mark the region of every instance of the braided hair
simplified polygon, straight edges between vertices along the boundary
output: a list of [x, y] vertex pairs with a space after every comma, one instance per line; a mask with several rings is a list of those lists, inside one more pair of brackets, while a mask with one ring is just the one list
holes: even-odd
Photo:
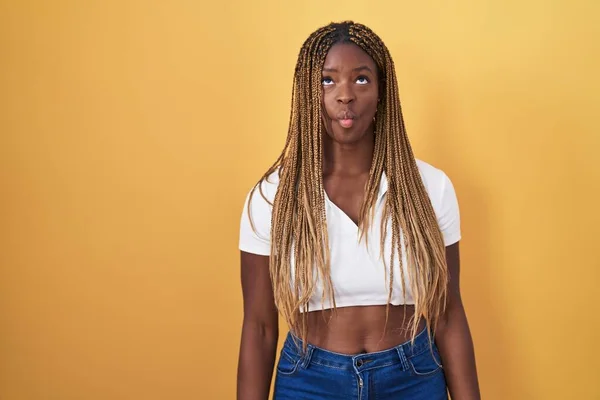
[[[276, 306], [290, 327], [305, 343], [308, 333], [307, 314], [309, 301], [315, 290], [315, 277], [323, 281], [322, 302], [329, 297], [335, 310], [335, 299], [330, 273], [330, 253], [328, 241], [323, 180], [323, 153], [322, 138], [326, 133], [322, 121], [322, 68], [329, 49], [337, 43], [352, 43], [358, 46], [372, 58], [377, 66], [381, 100], [378, 104], [375, 122], [375, 139], [373, 159], [359, 218], [361, 238], [369, 229], [382, 175], [386, 173], [388, 184], [381, 224], [382, 231], [380, 249], [382, 255], [390, 221], [392, 249], [389, 262], [389, 291], [386, 309], [386, 327], [388, 320], [394, 277], [394, 261], [398, 256], [403, 293], [406, 294], [402, 253], [406, 250], [407, 272], [415, 304], [415, 311], [410, 323], [413, 340], [416, 336], [420, 319], [425, 319], [429, 332], [434, 332], [446, 305], [448, 273], [443, 238], [411, 148], [404, 124], [393, 60], [383, 41], [370, 29], [362, 24], [346, 21], [321, 27], [311, 34], [301, 47], [294, 74], [291, 111], [288, 133], [283, 150], [252, 191], [250, 201], [257, 187], [264, 197], [260, 183], [275, 172], [279, 171], [279, 184], [272, 206], [270, 273]], [[291, 263], [292, 254], [294, 261], [293, 269]]]

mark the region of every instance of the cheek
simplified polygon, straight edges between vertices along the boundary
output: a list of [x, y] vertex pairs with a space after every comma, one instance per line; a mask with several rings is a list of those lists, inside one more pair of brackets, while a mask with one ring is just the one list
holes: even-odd
[[335, 99], [332, 100], [333, 95], [326, 93], [324, 93], [322, 97], [322, 103], [323, 117], [328, 120], [332, 119], [335, 113]]
[[[326, 134], [330, 137], [334, 136], [333, 135], [332, 119], [335, 113], [335, 109], [332, 107], [330, 96], [323, 94], [321, 106], [321, 117], [323, 125], [325, 129]], [[334, 104], [335, 106], [335, 101]]]
[[366, 93], [366, 99], [365, 97], [366, 102], [371, 106], [368, 108], [376, 109], [378, 104], [379, 92], [375, 89], [373, 89]]
[[372, 115], [373, 118], [376, 114], [378, 110], [379, 106], [378, 96], [375, 96], [373, 99], [371, 105], [370, 103], [369, 111]]

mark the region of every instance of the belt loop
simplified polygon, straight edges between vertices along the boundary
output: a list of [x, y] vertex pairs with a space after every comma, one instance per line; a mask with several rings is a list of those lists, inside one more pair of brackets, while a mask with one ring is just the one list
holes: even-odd
[[398, 353], [399, 358], [402, 366], [402, 370], [405, 371], [409, 369], [409, 366], [407, 358], [405, 354], [403, 346], [397, 346], [396, 349]]
[[310, 363], [314, 349], [314, 347], [312, 345], [308, 344], [307, 346], [307, 350], [304, 354], [302, 358], [301, 365], [302, 368], [306, 369]]

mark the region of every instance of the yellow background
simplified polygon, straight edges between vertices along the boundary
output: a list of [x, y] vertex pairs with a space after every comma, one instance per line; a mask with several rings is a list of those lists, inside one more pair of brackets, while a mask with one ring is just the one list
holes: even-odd
[[287, 2], [95, 1], [1, 1], [0, 11], [0, 400], [234, 399], [237, 355], [242, 314], [237, 241], [239, 215], [245, 193], [280, 151], [286, 133], [293, 68], [302, 41], [318, 26], [348, 17], [371, 26], [384, 39], [395, 59], [407, 125], [418, 157], [446, 170], [455, 183], [463, 213], [462, 288], [474, 338], [483, 399], [600, 399], [599, 243], [600, 135], [600, 7], [596, 1], [313, 1]]

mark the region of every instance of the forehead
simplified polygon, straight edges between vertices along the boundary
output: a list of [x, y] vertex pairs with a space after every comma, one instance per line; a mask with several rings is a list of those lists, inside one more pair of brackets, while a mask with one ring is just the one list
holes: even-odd
[[323, 69], [352, 69], [364, 65], [369, 67], [374, 71], [376, 67], [374, 60], [363, 50], [358, 45], [351, 43], [339, 43], [331, 47], [325, 59]]

